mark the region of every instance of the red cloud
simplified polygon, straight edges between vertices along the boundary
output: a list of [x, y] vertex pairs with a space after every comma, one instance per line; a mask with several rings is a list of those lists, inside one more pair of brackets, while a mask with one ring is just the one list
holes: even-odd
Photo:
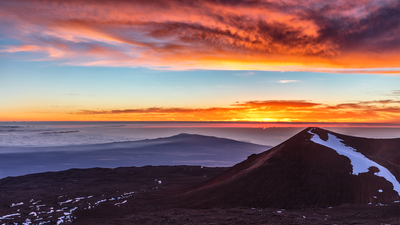
[[297, 108], [305, 108], [317, 106], [318, 106], [322, 104], [303, 101], [297, 101], [277, 100], [270, 100], [268, 101], [246, 101], [248, 102], [234, 104], [233, 106], [242, 106], [258, 108], [261, 107], [282, 107], [286, 108], [290, 107]]
[[[378, 3], [374, 0], [352, 1], [274, 1], [224, 1], [208, 0], [204, 1], [178, 0], [165, 1], [117, 0], [88, 1], [84, 0], [16, 0], [0, 2], [0, 13], [2, 19], [13, 26], [0, 27], [1, 34], [23, 42], [23, 46], [3, 46], [0, 51], [10, 53], [17, 51], [42, 51], [49, 55], [48, 59], [56, 59], [66, 64], [108, 66], [143, 66], [159, 68], [188, 69], [233, 69], [321, 71], [399, 74], [400, 46], [398, 39], [400, 32], [399, 22], [400, 6], [399, 1], [383, 0]], [[93, 51], [92, 45], [97, 45], [97, 51]], [[36, 46], [32, 49], [24, 48], [24, 46]]]

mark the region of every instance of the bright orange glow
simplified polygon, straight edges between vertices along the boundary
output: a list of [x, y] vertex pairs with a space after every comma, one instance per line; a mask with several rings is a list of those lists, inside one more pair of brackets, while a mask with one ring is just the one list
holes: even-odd
[[[0, 101], [0, 121], [219, 121], [238, 122], [247, 121], [277, 123], [391, 123], [400, 124], [399, 80], [400, 76], [399, 12], [400, 4], [398, 0], [343, 0], [331, 1], [315, 0], [311, 1], [277, 0], [260, 1], [250, 0], [227, 1], [211, 0], [95, 0], [14, 0], [0, 2], [0, 55], [1, 59], [0, 78], [0, 92], [6, 101]], [[261, 72], [259, 71], [292, 71], [293, 73]], [[252, 99], [275, 99], [256, 102]], [[255, 75], [247, 78], [238, 74]], [[115, 69], [97, 67], [125, 67]], [[171, 71], [180, 71], [172, 75]]]
[[98, 110], [82, 110], [70, 112], [53, 111], [49, 112], [26, 112], [22, 113], [14, 112], [9, 112], [5, 115], [1, 115], [0, 120], [5, 121], [22, 121], [26, 120], [35, 121], [198, 121], [263, 122], [304, 122], [311, 123], [315, 122], [338, 123], [391, 123], [400, 124], [400, 101], [387, 100], [329, 105], [304, 101], [275, 101], [250, 101], [233, 104], [229, 107], [209, 108], [161, 108], [157, 107], [140, 109]]
[[[22, 45], [4, 46], [0, 51], [9, 53], [25, 51], [47, 53], [48, 57], [39, 59], [44, 60], [58, 60], [67, 65], [94, 66], [146, 67], [162, 69], [184, 70], [195, 69], [288, 71], [355, 72], [400, 75], [398, 35], [399, 31], [397, 16], [398, 2], [389, 0], [374, 4], [375, 0], [342, 1], [328, 2], [320, 0], [314, 1], [241, 1], [164, 1], [158, 0], [149, 2], [136, 0], [130, 1], [119, 0], [113, 1], [104, 0], [96, 1], [72, 0], [74, 1], [16, 0], [5, 4], [0, 9], [0, 13], [3, 19], [12, 20], [16, 28], [12, 36], [20, 39]], [[35, 38], [37, 33], [41, 34], [40, 38]]]

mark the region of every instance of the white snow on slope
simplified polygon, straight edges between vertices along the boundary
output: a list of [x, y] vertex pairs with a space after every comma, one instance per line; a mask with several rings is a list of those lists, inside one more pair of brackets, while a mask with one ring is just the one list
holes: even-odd
[[21, 202], [19, 203], [12, 203], [10, 207], [14, 207], [17, 206], [22, 205], [25, 203]]
[[349, 158], [353, 167], [353, 174], [357, 175], [360, 173], [368, 172], [368, 168], [372, 166], [377, 167], [380, 171], [376, 175], [384, 178], [388, 181], [392, 183], [395, 191], [397, 191], [400, 195], [400, 184], [395, 177], [389, 170], [375, 162], [369, 159], [355, 149], [345, 145], [342, 140], [338, 138], [334, 135], [328, 133], [328, 140], [326, 141], [322, 140], [319, 136], [313, 133], [312, 134], [312, 129], [307, 132], [313, 135], [310, 140], [318, 144], [325, 146], [334, 150], [340, 155], [343, 155]]
[[4, 219], [15, 216], [19, 216], [21, 214], [19, 213], [13, 213], [15, 214], [11, 214], [0, 217], [0, 219]]

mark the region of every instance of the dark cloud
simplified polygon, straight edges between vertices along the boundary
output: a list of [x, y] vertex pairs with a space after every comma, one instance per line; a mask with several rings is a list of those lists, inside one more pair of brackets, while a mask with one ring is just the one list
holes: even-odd
[[81, 110], [75, 113], [78, 114], [133, 114], [138, 113], [136, 114], [151, 113], [166, 113], [164, 114], [173, 113], [186, 113], [207, 112], [211, 112], [220, 111], [231, 110], [227, 108], [173, 108], [152, 107], [150, 107], [152, 108], [136, 109], [132, 109], [110, 110]]
[[361, 48], [373, 51], [385, 51], [389, 48], [399, 49], [400, 43], [398, 37], [400, 33], [400, 6], [400, 2], [397, 1], [389, 5], [384, 5], [377, 9], [369, 11], [366, 16], [355, 17], [352, 15], [341, 15], [340, 13], [335, 16], [327, 15], [326, 12], [329, 11], [337, 12], [341, 7], [335, 8], [331, 6], [326, 6], [318, 10], [311, 10], [306, 13], [305, 19], [314, 21], [318, 26], [319, 42], [331, 42], [338, 45], [338, 50], [345, 51]]
[[232, 106], [237, 106], [252, 107], [256, 108], [261, 107], [290, 107], [301, 108], [306, 107], [304, 108], [319, 106], [323, 104], [309, 102], [302, 100], [293, 101], [287, 100], [270, 100], [268, 101], [247, 101], [243, 103], [232, 104], [234, 105]]
[[394, 90], [391, 95], [396, 96], [400, 96], [400, 90]]
[[[328, 106], [325, 108], [335, 110], [346, 109], [350, 109], [361, 110], [371, 112], [381, 112], [396, 113], [400, 113], [400, 101], [390, 100], [379, 100], [375, 101], [364, 101], [356, 103], [349, 103], [339, 104], [332, 106]], [[393, 106], [393, 104], [397, 105], [399, 106]]]

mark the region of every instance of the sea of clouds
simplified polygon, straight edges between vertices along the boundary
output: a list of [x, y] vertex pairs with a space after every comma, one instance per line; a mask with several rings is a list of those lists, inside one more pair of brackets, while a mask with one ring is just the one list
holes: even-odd
[[[142, 140], [173, 136], [182, 133], [196, 134], [226, 138], [231, 139], [258, 144], [273, 146], [277, 145], [304, 129], [306, 127], [276, 128], [254, 127], [250, 128], [242, 127], [212, 127], [213, 124], [201, 123], [179, 123], [135, 122], [0, 122], [0, 153], [4, 152], [4, 147], [43, 147], [77, 145], [83, 145]], [[339, 133], [357, 136], [375, 138], [395, 138], [400, 136], [400, 128], [340, 128], [325, 128]]]

